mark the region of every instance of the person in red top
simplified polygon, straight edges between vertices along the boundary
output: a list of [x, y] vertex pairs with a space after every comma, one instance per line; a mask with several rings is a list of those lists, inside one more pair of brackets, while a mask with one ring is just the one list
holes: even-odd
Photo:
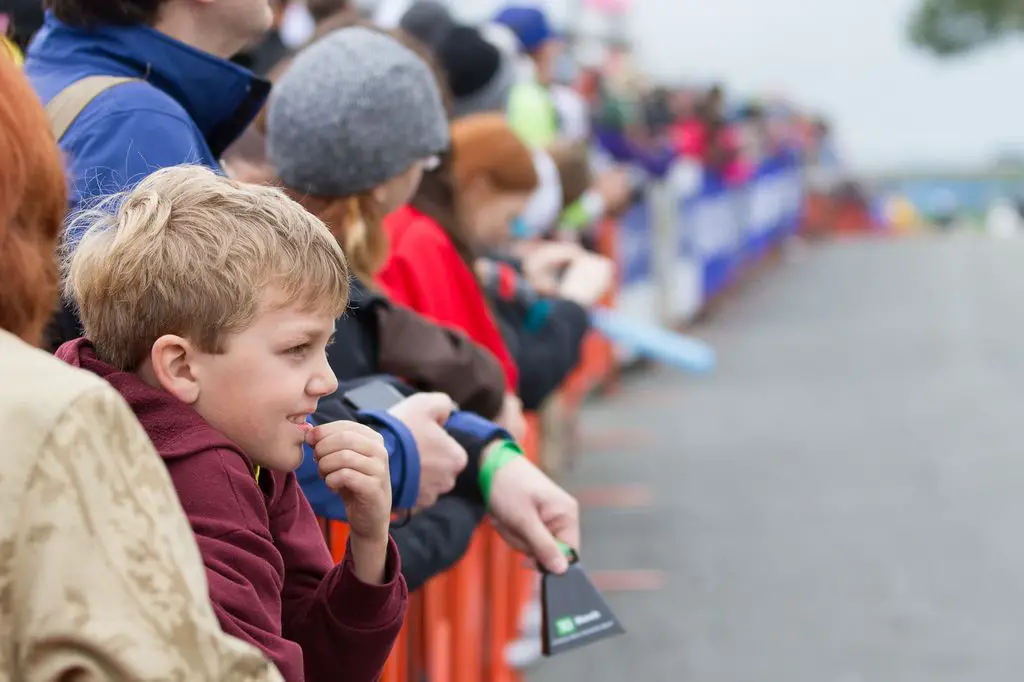
[[[518, 385], [518, 370], [475, 273], [477, 253], [481, 247], [507, 242], [512, 224], [525, 210], [540, 180], [531, 153], [514, 135], [490, 135], [488, 144], [477, 144], [481, 131], [488, 132], [499, 128], [491, 123], [502, 118], [499, 114], [478, 114], [461, 119], [452, 125], [452, 149], [448, 162], [423, 181], [418, 199], [386, 217], [383, 224], [391, 242], [389, 258], [376, 277], [394, 299], [441, 323], [463, 330], [478, 343], [490, 349], [501, 362], [512, 385]], [[452, 188], [446, 197], [438, 189], [442, 187]]]
[[[378, 679], [404, 620], [408, 597], [396, 547], [390, 536], [391, 489], [387, 455], [381, 436], [356, 422], [334, 422], [313, 428], [307, 421], [319, 401], [338, 387], [325, 355], [336, 317], [347, 307], [349, 272], [343, 253], [326, 226], [276, 189], [236, 183], [203, 168], [182, 166], [158, 170], [121, 199], [113, 212], [83, 216], [90, 226], [71, 260], [66, 286], [79, 304], [86, 337], [62, 345], [57, 357], [105, 379], [125, 398], [164, 461], [199, 545], [214, 609], [225, 632], [258, 647], [274, 662], [287, 682], [373, 682]], [[351, 527], [345, 559], [336, 567], [294, 472], [303, 460], [303, 444], [312, 446], [323, 481], [343, 498]]]

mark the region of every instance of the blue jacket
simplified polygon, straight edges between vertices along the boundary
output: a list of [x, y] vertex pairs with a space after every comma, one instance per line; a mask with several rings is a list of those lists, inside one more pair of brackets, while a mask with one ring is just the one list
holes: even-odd
[[233, 63], [194, 48], [146, 26], [102, 26], [91, 30], [77, 29], [61, 23], [48, 13], [46, 21], [28, 49], [25, 71], [44, 104], [73, 82], [92, 75], [112, 75], [144, 79], [111, 88], [94, 99], [71, 125], [59, 144], [69, 159], [71, 205], [73, 210], [96, 198], [129, 188], [159, 168], [193, 162], [219, 170], [219, 156], [244, 130], [260, 110], [269, 92], [269, 84]]
[[[343, 399], [344, 393], [364, 382], [343, 382], [335, 394], [321, 399], [316, 414], [309, 420], [314, 426], [337, 421], [356, 421], [372, 428], [383, 436], [385, 445], [389, 455], [393, 502], [394, 509], [411, 509], [415, 506], [419, 489], [420, 466], [418, 449], [411, 431], [399, 420], [386, 411], [357, 412], [349, 407]], [[320, 478], [311, 448], [307, 444], [304, 448], [304, 461], [296, 473], [302, 487], [317, 514], [326, 517], [319, 505], [339, 498], [326, 487]]]
[[[371, 426], [383, 436], [389, 453], [393, 501], [393, 508], [397, 510], [410, 510], [416, 506], [419, 489], [419, 453], [411, 433], [401, 421], [386, 412], [366, 412], [350, 415], [338, 410], [347, 410], [336, 396], [322, 400], [315, 417], [309, 421], [315, 425], [343, 419], [354, 419]], [[320, 476], [311, 447], [304, 446], [304, 461], [296, 472], [300, 484], [315, 513], [324, 518], [343, 521], [347, 519], [342, 499], [328, 488]], [[511, 438], [507, 431], [495, 424], [470, 412], [454, 412], [445, 426], [447, 432], [468, 450], [479, 451], [494, 440]], [[472, 461], [460, 477], [460, 488], [469, 496], [481, 500], [477, 479], [480, 468]]]

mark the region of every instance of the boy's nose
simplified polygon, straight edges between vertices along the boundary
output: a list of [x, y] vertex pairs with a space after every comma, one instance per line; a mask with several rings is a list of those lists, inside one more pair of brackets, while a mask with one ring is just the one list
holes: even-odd
[[310, 384], [310, 393], [318, 397], [322, 397], [333, 394], [338, 389], [338, 381], [325, 356], [321, 369]]

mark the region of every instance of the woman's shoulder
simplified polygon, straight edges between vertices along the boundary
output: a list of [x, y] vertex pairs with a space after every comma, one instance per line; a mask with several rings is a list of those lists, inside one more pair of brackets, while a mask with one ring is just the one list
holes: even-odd
[[[87, 489], [94, 496], [109, 488], [115, 477], [131, 478], [134, 491], [152, 504], [162, 503], [171, 508], [177, 504], [168, 477], [143, 430], [124, 401], [110, 385], [95, 375], [72, 367], [4, 331], [0, 332], [0, 411], [0, 518], [12, 518], [29, 498], [37, 500], [34, 508], [53, 514], [62, 503], [78, 509], [71, 500]], [[124, 496], [114, 496], [105, 503], [114, 507], [124, 502]], [[150, 453], [152, 457], [138, 457], [138, 453]]]
[[73, 368], [0, 330], [0, 488], [0, 544], [14, 549], [9, 557], [0, 557], [0, 589], [15, 585], [13, 605], [0, 605], [0, 638], [17, 638], [26, 656], [40, 666], [59, 671], [88, 665], [118, 667], [130, 679], [279, 679], [257, 652], [225, 636], [217, 625], [198, 548], [166, 470], [142, 428], [121, 396], [100, 378]]
[[29, 345], [6, 331], [0, 330], [0, 376], [4, 377], [0, 389], [0, 433], [3, 441], [10, 437], [13, 444], [28, 445], [33, 442], [41, 443], [64, 414], [83, 397], [92, 393], [113, 394], [114, 390], [100, 378], [88, 372], [71, 367], [50, 354]]

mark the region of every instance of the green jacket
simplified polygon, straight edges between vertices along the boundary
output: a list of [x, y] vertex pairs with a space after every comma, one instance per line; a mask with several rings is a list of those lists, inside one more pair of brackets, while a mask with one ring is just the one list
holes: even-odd
[[507, 118], [511, 127], [530, 148], [545, 149], [558, 140], [559, 133], [558, 118], [557, 111], [549, 91], [537, 82], [523, 82], [514, 86], [510, 93], [507, 109]]

